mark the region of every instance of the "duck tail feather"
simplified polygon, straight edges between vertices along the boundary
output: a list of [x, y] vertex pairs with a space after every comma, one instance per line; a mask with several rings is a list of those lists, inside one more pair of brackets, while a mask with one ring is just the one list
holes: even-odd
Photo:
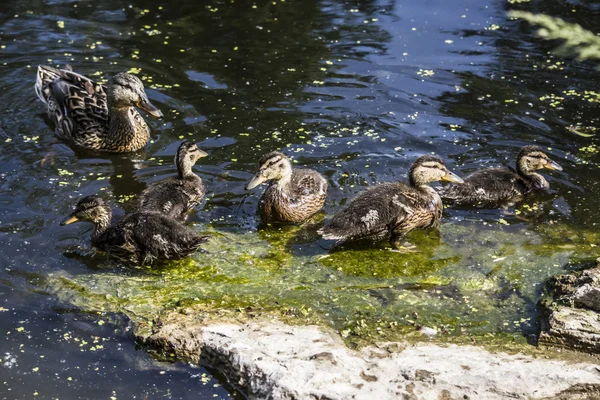
[[52, 92], [51, 85], [56, 79], [61, 77], [60, 70], [47, 66], [39, 65], [37, 71], [36, 77], [36, 81], [34, 87], [36, 94], [40, 100], [46, 104], [48, 104]]

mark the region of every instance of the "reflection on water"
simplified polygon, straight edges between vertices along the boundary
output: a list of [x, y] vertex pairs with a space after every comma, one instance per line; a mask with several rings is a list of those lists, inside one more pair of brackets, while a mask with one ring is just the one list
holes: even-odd
[[[11, 311], [10, 330], [19, 329], [18, 315], [29, 313], [33, 338], [61, 323], [72, 331], [76, 319], [98, 308], [90, 299], [62, 300], [60, 307], [81, 306], [72, 319], [51, 318], [56, 300], [44, 291], [70, 296], [52, 284], [60, 277], [104, 295], [119, 286], [122, 309], [110, 303], [107, 308], [152, 314], [156, 309], [138, 307], [150, 296], [157, 296], [159, 309], [174, 298], [227, 299], [269, 307], [275, 304], [320, 315], [349, 338], [362, 336], [371, 321], [387, 321], [403, 333], [411, 328], [404, 316], [418, 311], [423, 324], [447, 327], [448, 336], [506, 333], [518, 338], [535, 332], [536, 307], [544, 278], [563, 270], [565, 265], [595, 257], [598, 184], [596, 138], [584, 138], [567, 130], [570, 125], [596, 126], [598, 118], [596, 97], [584, 94], [599, 84], [595, 66], [550, 55], [551, 45], [535, 37], [530, 28], [505, 16], [506, 2], [448, 2], [356, 1], [348, 3], [321, 1], [270, 1], [244, 5], [214, 0], [205, 4], [186, 0], [172, 4], [150, 0], [86, 2], [32, 0], [5, 4], [0, 14], [0, 165], [0, 286], [4, 294], [2, 307]], [[260, 194], [248, 195], [243, 189], [262, 153], [281, 148], [297, 163], [321, 171], [331, 184], [325, 211], [329, 215], [366, 187], [380, 181], [404, 180], [410, 163], [422, 153], [438, 153], [450, 169], [463, 175], [483, 166], [512, 165], [519, 147], [533, 142], [550, 149], [548, 154], [565, 168], [562, 173], [545, 174], [552, 188], [513, 210], [446, 210], [440, 234], [416, 231], [410, 239], [421, 247], [418, 254], [394, 255], [381, 246], [352, 247], [328, 253], [329, 243], [316, 239], [314, 226], [257, 230], [256, 207]], [[205, 206], [189, 218], [196, 229], [214, 233], [213, 253], [144, 274], [149, 284], [89, 247], [90, 226], [61, 229], [57, 224], [81, 196], [99, 192], [118, 208], [116, 218], [135, 208], [135, 198], [147, 184], [174, 174], [173, 157], [181, 140], [194, 140], [210, 154], [194, 167], [210, 188]], [[151, 101], [165, 113], [165, 121], [150, 120], [152, 140], [143, 153], [107, 156], [77, 152], [57, 140], [33, 91], [36, 64], [65, 65], [101, 81], [119, 71], [133, 71], [143, 80]], [[519, 8], [563, 17], [598, 32], [596, 5], [557, 1], [519, 4]], [[136, 370], [146, 355], [132, 352], [130, 358], [113, 361], [119, 368]], [[4, 396], [28, 395], [26, 386], [0, 389]], [[143, 396], [126, 384], [117, 391], [123, 397]], [[3, 341], [2, 353], [19, 351], [17, 341]], [[115, 335], [111, 340], [132, 347], [130, 336]], [[41, 293], [24, 303], [16, 300], [31, 292]], [[165, 281], [172, 283], [171, 294], [158, 290]], [[36, 368], [34, 361], [22, 361], [22, 368]], [[66, 365], [78, 362], [72, 356], [64, 355]], [[100, 362], [86, 352], [85, 363]], [[41, 162], [51, 150], [54, 154], [49, 162]], [[138, 375], [135, 379], [151, 381], [154, 377]], [[170, 398], [185, 398], [184, 394], [169, 393]]]

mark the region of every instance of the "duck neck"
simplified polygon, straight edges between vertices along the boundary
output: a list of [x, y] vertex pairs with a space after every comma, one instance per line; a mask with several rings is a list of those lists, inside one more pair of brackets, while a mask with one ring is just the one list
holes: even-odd
[[279, 179], [275, 181], [275, 185], [281, 190], [283, 190], [289, 187], [291, 183], [291, 174], [286, 174], [288, 175], [285, 175]]
[[135, 129], [133, 128], [134, 122], [134, 113], [136, 112], [133, 107], [118, 107], [109, 105], [109, 117], [110, 115], [109, 131], [112, 135], [118, 132], [126, 136], [131, 136], [135, 133]]
[[424, 177], [420, 174], [411, 173], [409, 176], [409, 185], [415, 188], [421, 189], [424, 188], [430, 188], [428, 184], [431, 182], [422, 178]]
[[183, 179], [190, 176], [194, 175], [193, 170], [192, 171], [193, 164], [189, 158], [185, 156], [184, 157], [178, 158], [176, 161], [179, 178]]
[[409, 176], [409, 185], [415, 189], [429, 196], [434, 198], [439, 196], [435, 190], [429, 185], [430, 181], [423, 179], [422, 175], [411, 173]]
[[422, 185], [418, 185], [414, 186], [416, 189], [424, 193], [429, 196], [434, 197], [439, 197], [437, 191], [427, 184], [420, 184]]
[[540, 174], [530, 169], [522, 162], [517, 162], [517, 172], [521, 178], [525, 181], [532, 187], [536, 189], [547, 189], [549, 186], [549, 184], [545, 178]]
[[105, 138], [102, 143], [104, 150], [109, 151], [124, 152], [135, 151], [145, 146], [149, 138], [149, 130], [147, 124], [134, 107], [130, 106], [117, 106], [110, 103], [109, 100], [108, 113], [109, 117], [108, 138]]
[[112, 211], [107, 206], [100, 215], [95, 219], [94, 224], [94, 229], [92, 235], [92, 244], [96, 244], [99, 238], [109, 227], [111, 222], [112, 216]]
[[417, 188], [421, 185], [417, 183], [414, 176], [412, 174], [410, 175], [409, 176], [409, 185], [412, 187]]

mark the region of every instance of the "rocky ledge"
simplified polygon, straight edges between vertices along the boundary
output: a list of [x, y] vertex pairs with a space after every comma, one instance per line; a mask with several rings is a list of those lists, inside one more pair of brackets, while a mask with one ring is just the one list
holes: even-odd
[[251, 398], [270, 399], [497, 399], [505, 398], [524, 399], [579, 399], [600, 397], [600, 369], [592, 363], [570, 363], [565, 361], [538, 359], [530, 356], [492, 353], [478, 347], [449, 345], [388, 343], [364, 348], [358, 352], [347, 348], [336, 333], [319, 326], [290, 326], [277, 321], [264, 321], [245, 323], [209, 323], [191, 315], [174, 314], [146, 333], [138, 332], [138, 340], [162, 354], [174, 353], [178, 358], [194, 362], [204, 362], [219, 369], [228, 376], [231, 382]]
[[544, 317], [542, 321], [539, 341], [540, 345], [554, 346], [596, 354], [600, 354], [600, 266], [577, 273], [557, 276], [549, 280], [548, 287], [550, 296], [540, 301], [540, 305], [544, 311]]

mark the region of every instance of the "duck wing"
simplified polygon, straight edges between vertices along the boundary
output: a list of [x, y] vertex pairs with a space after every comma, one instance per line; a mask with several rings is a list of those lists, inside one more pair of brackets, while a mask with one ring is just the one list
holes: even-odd
[[138, 263], [140, 253], [140, 249], [135, 240], [133, 234], [134, 224], [119, 223], [115, 226], [108, 228], [93, 244], [100, 249], [115, 257], [128, 262]]
[[200, 245], [208, 241], [209, 236], [201, 236], [191, 229], [171, 218], [155, 213], [136, 212], [127, 216], [126, 224], [130, 224], [134, 228], [132, 231], [133, 238], [142, 255], [142, 263], [150, 263], [156, 260], [171, 260], [184, 258], [200, 250]]
[[291, 193], [293, 198], [289, 199], [294, 203], [301, 204], [307, 201], [324, 201], [325, 197], [326, 197], [328, 184], [322, 175], [315, 171], [307, 169], [294, 169], [292, 176], [292, 189]]
[[443, 200], [447, 200], [456, 204], [476, 204], [480, 203], [485, 204], [507, 201], [523, 196], [527, 192], [527, 188], [519, 174], [513, 168], [488, 168], [474, 172], [466, 177], [463, 184], [451, 184], [440, 189], [439, 193]]
[[47, 66], [39, 66], [35, 88], [37, 96], [48, 105], [48, 111], [51, 117], [55, 119], [57, 130], [61, 136], [68, 138], [91, 131], [104, 131], [108, 126], [109, 121], [106, 91], [106, 87], [84, 76], [73, 71], [69, 68], [59, 69]]
[[366, 190], [353, 199], [346, 208], [336, 213], [329, 223], [319, 231], [323, 238], [343, 240], [365, 237], [379, 236], [395, 226], [414, 213], [415, 203], [419, 198], [418, 193], [408, 185], [397, 182], [380, 184]]
[[186, 220], [187, 215], [195, 206], [201, 202], [204, 197], [206, 191], [206, 187], [200, 177], [195, 176], [196, 179], [183, 179], [172, 177], [153, 184], [144, 190], [140, 196], [139, 211], [149, 211], [161, 213], [172, 218], [182, 221]]

